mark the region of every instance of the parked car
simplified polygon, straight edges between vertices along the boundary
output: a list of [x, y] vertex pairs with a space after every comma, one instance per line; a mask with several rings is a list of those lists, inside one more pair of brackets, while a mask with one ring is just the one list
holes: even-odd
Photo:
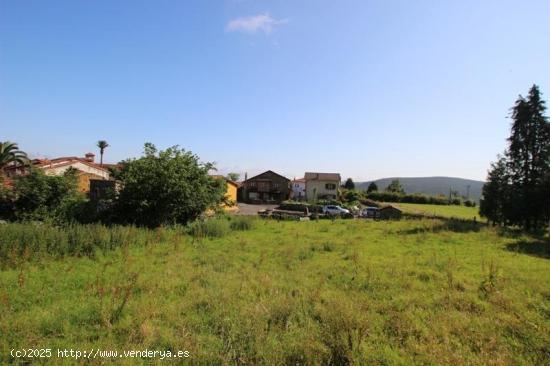
[[327, 206], [323, 206], [323, 212], [324, 214], [341, 216], [342, 215], [349, 215], [350, 211], [347, 209], [342, 208], [341, 206], [333, 205], [325, 205]]
[[380, 216], [380, 212], [378, 208], [379, 207], [366, 207], [361, 211], [360, 216], [363, 218], [379, 218]]

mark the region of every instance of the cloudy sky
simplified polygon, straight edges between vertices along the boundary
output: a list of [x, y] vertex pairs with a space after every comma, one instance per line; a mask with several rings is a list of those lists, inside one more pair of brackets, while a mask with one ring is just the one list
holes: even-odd
[[95, 149], [95, 141], [105, 138], [110, 144], [104, 160], [113, 162], [140, 155], [145, 141], [154, 142], [160, 149], [177, 144], [198, 154], [204, 161], [215, 161], [222, 173], [230, 171], [253, 174], [269, 169], [291, 177], [302, 176], [304, 171], [338, 172], [359, 181], [390, 176], [420, 176], [443, 175], [484, 180], [489, 163], [504, 149], [511, 122], [507, 117], [514, 100], [536, 82], [548, 98], [550, 94], [550, 1], [395, 1], [256, 1], [250, 0], [198, 1], [41, 1], [0, 0], [0, 140], [13, 140], [34, 156], [82, 155]]

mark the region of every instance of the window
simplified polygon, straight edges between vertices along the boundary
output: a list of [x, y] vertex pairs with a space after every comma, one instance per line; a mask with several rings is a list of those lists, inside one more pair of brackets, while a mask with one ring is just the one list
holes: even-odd
[[274, 183], [273, 185], [274, 189], [278, 189], [279, 188], [279, 184], [278, 183]]
[[336, 189], [336, 185], [332, 183], [327, 183], [326, 185], [325, 183], [325, 188], [328, 190], [332, 190]]

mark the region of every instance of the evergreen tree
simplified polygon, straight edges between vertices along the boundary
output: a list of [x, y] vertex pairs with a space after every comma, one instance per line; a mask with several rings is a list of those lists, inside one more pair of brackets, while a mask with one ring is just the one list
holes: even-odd
[[506, 215], [505, 212], [505, 204], [508, 200], [508, 196], [510, 188], [509, 180], [508, 163], [505, 157], [499, 157], [498, 161], [491, 164], [491, 168], [489, 171], [487, 181], [482, 190], [482, 195], [483, 197], [480, 202], [480, 215], [486, 217], [495, 224], [504, 224]]
[[375, 182], [371, 182], [368, 187], [367, 189], [367, 193], [376, 192], [378, 191], [378, 188]]
[[352, 179], [353, 178], [349, 178], [345, 181], [344, 186], [344, 188], [351, 190], [355, 189], [355, 184]]
[[546, 219], [548, 208], [544, 207], [544, 188], [545, 178], [550, 168], [550, 143], [549, 126], [547, 118], [544, 114], [546, 107], [538, 88], [535, 84], [530, 90], [527, 99], [519, 97], [512, 111], [513, 124], [509, 143], [508, 156], [512, 179], [512, 196], [516, 209], [508, 215], [513, 224], [518, 224], [526, 229], [539, 228]]
[[520, 226], [527, 230], [536, 229], [547, 226], [550, 218], [550, 208], [548, 196], [550, 188], [550, 125], [545, 114], [546, 107], [538, 87], [534, 85], [530, 90], [527, 98], [520, 96], [512, 109], [511, 117], [513, 121], [511, 135], [508, 139], [509, 145], [504, 158], [500, 158], [498, 162], [492, 165], [487, 182], [483, 190], [483, 198], [480, 213], [497, 223], [511, 224]]

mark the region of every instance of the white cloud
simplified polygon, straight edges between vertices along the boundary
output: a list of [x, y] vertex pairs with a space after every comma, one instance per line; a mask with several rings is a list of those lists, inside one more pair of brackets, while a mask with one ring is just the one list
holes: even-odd
[[276, 26], [283, 24], [287, 22], [286, 20], [277, 20], [273, 18], [267, 13], [263, 14], [259, 14], [254, 16], [237, 18], [232, 20], [227, 24], [226, 29], [227, 32], [239, 31], [247, 33], [256, 33], [262, 31], [267, 34], [271, 33]]

